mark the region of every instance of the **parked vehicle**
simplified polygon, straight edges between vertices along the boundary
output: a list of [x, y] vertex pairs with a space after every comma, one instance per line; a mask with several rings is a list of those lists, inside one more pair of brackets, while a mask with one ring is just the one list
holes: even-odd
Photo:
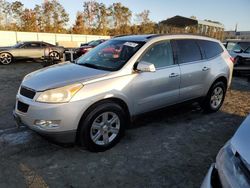
[[249, 138], [250, 132], [250, 114], [241, 125], [233, 137], [226, 144], [219, 152], [216, 158], [216, 163], [211, 165], [211, 166], [202, 184], [201, 188], [248, 188], [250, 187], [250, 152], [249, 148], [250, 136]]
[[81, 42], [80, 47], [85, 46], [86, 46], [90, 43], [94, 41], [93, 40], [91, 41], [86, 43], [82, 43]]
[[234, 69], [235, 72], [241, 72], [250, 73], [250, 41], [238, 40], [228, 40], [225, 45], [229, 53], [234, 59], [235, 64]]
[[64, 49], [63, 47], [56, 46], [45, 42], [33, 41], [35, 42], [28, 41], [30, 42], [21, 42], [16, 44], [16, 45], [9, 47], [4, 47], [0, 48], [0, 63], [4, 64], [5, 65], [12, 63], [14, 60], [21, 59], [38, 59], [43, 57], [44, 55], [44, 51], [46, 48], [50, 48], [50, 52], [51, 51], [49, 55], [55, 59], [59, 59], [63, 57]]
[[83, 55], [100, 44], [106, 41], [105, 39], [99, 39], [101, 40], [90, 41], [92, 42], [82, 45], [81, 46], [81, 47], [76, 49], [75, 52], [75, 53], [74, 57], [77, 58]]
[[19, 125], [22, 123], [41, 134], [49, 136], [60, 142], [73, 142], [77, 139], [81, 145], [85, 145], [90, 151], [103, 151], [112, 147], [119, 141], [131, 119], [140, 114], [186, 101], [198, 99], [204, 109], [208, 112], [216, 112], [222, 105], [227, 88], [230, 86], [232, 75], [233, 64], [228, 53], [220, 42], [210, 38], [187, 35], [143, 35], [139, 36], [133, 36], [117, 37], [105, 42], [78, 59], [74, 63], [64, 63], [34, 72], [25, 77], [18, 92], [14, 115]]

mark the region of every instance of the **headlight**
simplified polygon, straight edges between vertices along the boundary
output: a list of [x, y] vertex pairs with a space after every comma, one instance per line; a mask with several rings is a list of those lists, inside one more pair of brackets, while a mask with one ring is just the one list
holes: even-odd
[[48, 90], [41, 93], [39, 97], [38, 97], [36, 101], [38, 102], [49, 103], [60, 103], [69, 102], [71, 99], [83, 86], [82, 84], [78, 83], [79, 84], [74, 84], [67, 86], [59, 88]]
[[222, 185], [222, 187], [250, 187], [248, 176], [244, 173], [242, 169], [238, 159], [234, 152], [236, 151], [231, 144], [231, 142], [229, 142], [221, 149], [216, 158], [216, 167], [218, 171], [220, 180]]

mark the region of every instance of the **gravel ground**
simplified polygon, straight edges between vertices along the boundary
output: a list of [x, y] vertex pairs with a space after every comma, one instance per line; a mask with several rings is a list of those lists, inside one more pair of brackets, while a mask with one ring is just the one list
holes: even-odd
[[110, 150], [102, 153], [91, 153], [77, 146], [60, 146], [52, 143], [32, 132], [24, 128], [18, 130], [14, 129], [14, 122], [12, 119], [11, 113], [15, 100], [15, 95], [22, 78], [27, 73], [41, 67], [39, 64], [30, 63], [28, 64], [21, 63], [16, 65], [6, 66], [0, 66], [0, 71], [1, 91], [0, 95], [1, 105], [0, 115], [1, 119], [0, 124], [0, 187], [96, 187], [191, 187], [189, 188], [199, 187], [211, 163], [213, 162], [218, 151], [232, 135], [250, 111], [250, 84], [246, 79], [240, 78], [233, 78], [232, 88], [227, 94], [223, 107], [219, 112], [212, 114], [204, 114], [197, 104], [189, 105], [184, 105], [161, 110], [140, 117], [134, 122], [134, 126], [128, 130], [120, 143]]

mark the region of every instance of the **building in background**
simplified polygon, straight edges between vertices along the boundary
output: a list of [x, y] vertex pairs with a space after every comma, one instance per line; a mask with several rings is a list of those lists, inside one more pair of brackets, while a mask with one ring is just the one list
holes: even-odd
[[239, 39], [246, 40], [250, 40], [250, 31], [225, 31], [224, 36], [225, 36], [225, 40], [228, 39]]
[[221, 23], [209, 20], [199, 20], [194, 17], [189, 18], [180, 16], [179, 17], [178, 15], [173, 17], [166, 20], [161, 21], [158, 26], [159, 26], [159, 32], [162, 33], [189, 33], [202, 35], [212, 37], [221, 40], [225, 39], [224, 38], [224, 27]]

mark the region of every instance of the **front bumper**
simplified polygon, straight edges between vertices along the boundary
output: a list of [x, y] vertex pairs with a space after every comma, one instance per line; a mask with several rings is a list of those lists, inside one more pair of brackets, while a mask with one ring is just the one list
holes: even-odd
[[218, 188], [222, 187], [229, 188], [249, 188], [250, 186], [250, 173], [246, 166], [245, 165], [240, 158], [239, 154], [235, 151], [234, 150], [231, 145], [229, 141], [219, 152], [216, 159], [216, 165], [214, 164], [211, 166], [203, 182], [201, 187], [204, 188]]
[[[76, 134], [79, 123], [82, 116], [87, 107], [88, 101], [85, 100], [59, 104], [53, 104], [39, 103], [32, 99], [30, 99], [19, 94], [17, 96], [15, 110], [14, 108], [13, 114], [18, 125], [24, 125], [41, 135], [51, 138], [56, 141], [61, 143], [65, 143], [74, 142], [76, 138]], [[59, 122], [57, 127], [46, 127], [38, 126], [35, 122], [39, 121], [37, 120], [55, 121]], [[28, 106], [27, 112], [23, 112], [18, 109], [18, 102], [23, 103]]]
[[58, 143], [74, 143], [76, 140], [76, 130], [69, 131], [53, 132], [49, 132], [47, 131], [34, 129], [27, 125], [23, 123], [21, 119], [18, 114], [17, 115], [15, 111], [13, 111], [13, 116], [16, 123], [17, 127], [23, 126], [28, 127], [32, 130], [39, 134], [40, 135], [47, 138], [48, 139], [54, 141]]

